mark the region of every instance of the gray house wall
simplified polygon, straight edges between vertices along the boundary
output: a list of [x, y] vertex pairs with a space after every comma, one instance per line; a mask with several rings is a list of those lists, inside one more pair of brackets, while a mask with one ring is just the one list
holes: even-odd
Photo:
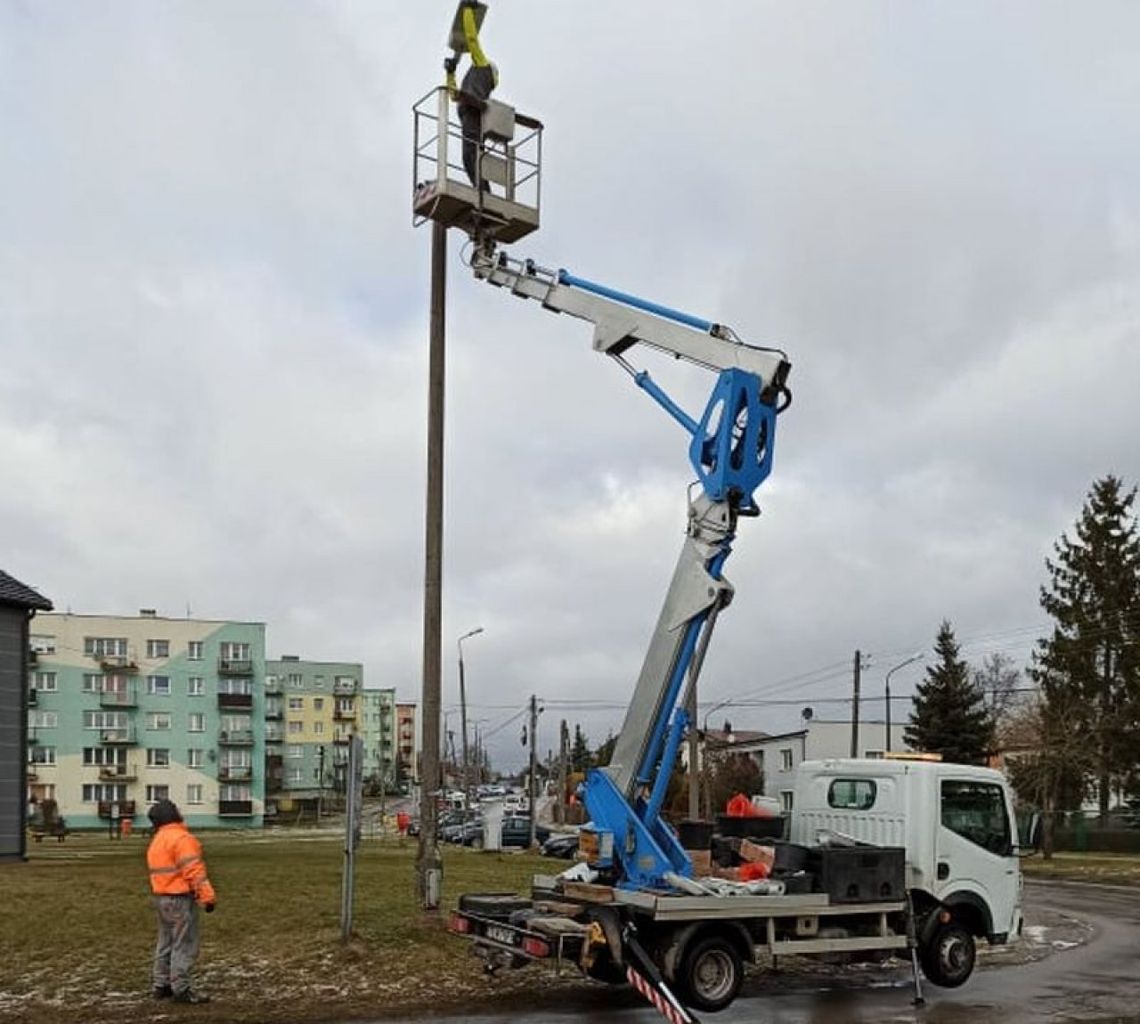
[[27, 685], [28, 613], [26, 609], [0, 603], [0, 861], [22, 859], [26, 854], [25, 741], [27, 730], [27, 710], [25, 696]]

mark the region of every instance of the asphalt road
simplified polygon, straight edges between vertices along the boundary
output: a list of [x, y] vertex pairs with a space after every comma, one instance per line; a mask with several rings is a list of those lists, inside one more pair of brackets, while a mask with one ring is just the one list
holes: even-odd
[[[1079, 946], [1060, 948], [1037, 962], [980, 969], [961, 989], [946, 991], [924, 983], [925, 1006], [912, 1006], [913, 991], [907, 971], [876, 972], [862, 977], [830, 977], [824, 972], [782, 978], [775, 987], [762, 978], [750, 979], [741, 997], [725, 1012], [701, 1018], [716, 1024], [983, 1024], [1070, 1024], [1100, 1022], [1140, 1024], [1140, 890], [1100, 886], [1028, 883], [1026, 906], [1072, 917], [1091, 925], [1091, 936]], [[579, 997], [563, 994], [557, 1009], [482, 1016], [476, 1008], [461, 1018], [433, 1018], [438, 1022], [478, 1021], [482, 1024], [585, 1024], [649, 1024], [663, 1019], [645, 1004], [639, 1004], [627, 990], [609, 990], [590, 985]]]

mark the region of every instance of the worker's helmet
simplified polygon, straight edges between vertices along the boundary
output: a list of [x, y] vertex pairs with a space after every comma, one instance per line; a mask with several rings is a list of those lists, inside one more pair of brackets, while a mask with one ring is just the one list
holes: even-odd
[[163, 798], [157, 801], [148, 811], [148, 817], [155, 829], [167, 824], [183, 821], [182, 817], [176, 805], [171, 800]]

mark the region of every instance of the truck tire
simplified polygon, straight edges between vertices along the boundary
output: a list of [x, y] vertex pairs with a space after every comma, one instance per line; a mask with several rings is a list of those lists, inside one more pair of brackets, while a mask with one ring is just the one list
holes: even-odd
[[743, 962], [738, 952], [730, 941], [720, 935], [709, 935], [695, 941], [685, 952], [677, 978], [679, 987], [688, 1005], [703, 1011], [718, 1012], [731, 1004], [739, 993], [743, 980]]
[[944, 988], [954, 988], [963, 984], [970, 976], [974, 968], [976, 957], [976, 947], [973, 935], [960, 923], [953, 919], [935, 928], [928, 941], [919, 950], [920, 960], [924, 974], [934, 984]]

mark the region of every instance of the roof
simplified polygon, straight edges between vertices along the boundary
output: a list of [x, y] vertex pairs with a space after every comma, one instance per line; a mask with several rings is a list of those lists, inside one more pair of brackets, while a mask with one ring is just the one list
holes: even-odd
[[703, 734], [709, 743], [728, 746], [757, 741], [768, 737], [767, 733], [760, 731], [733, 730], [727, 733], [723, 730], [709, 729]]
[[6, 604], [46, 611], [52, 610], [53, 606], [51, 601], [6, 573], [0, 570], [0, 604]]

